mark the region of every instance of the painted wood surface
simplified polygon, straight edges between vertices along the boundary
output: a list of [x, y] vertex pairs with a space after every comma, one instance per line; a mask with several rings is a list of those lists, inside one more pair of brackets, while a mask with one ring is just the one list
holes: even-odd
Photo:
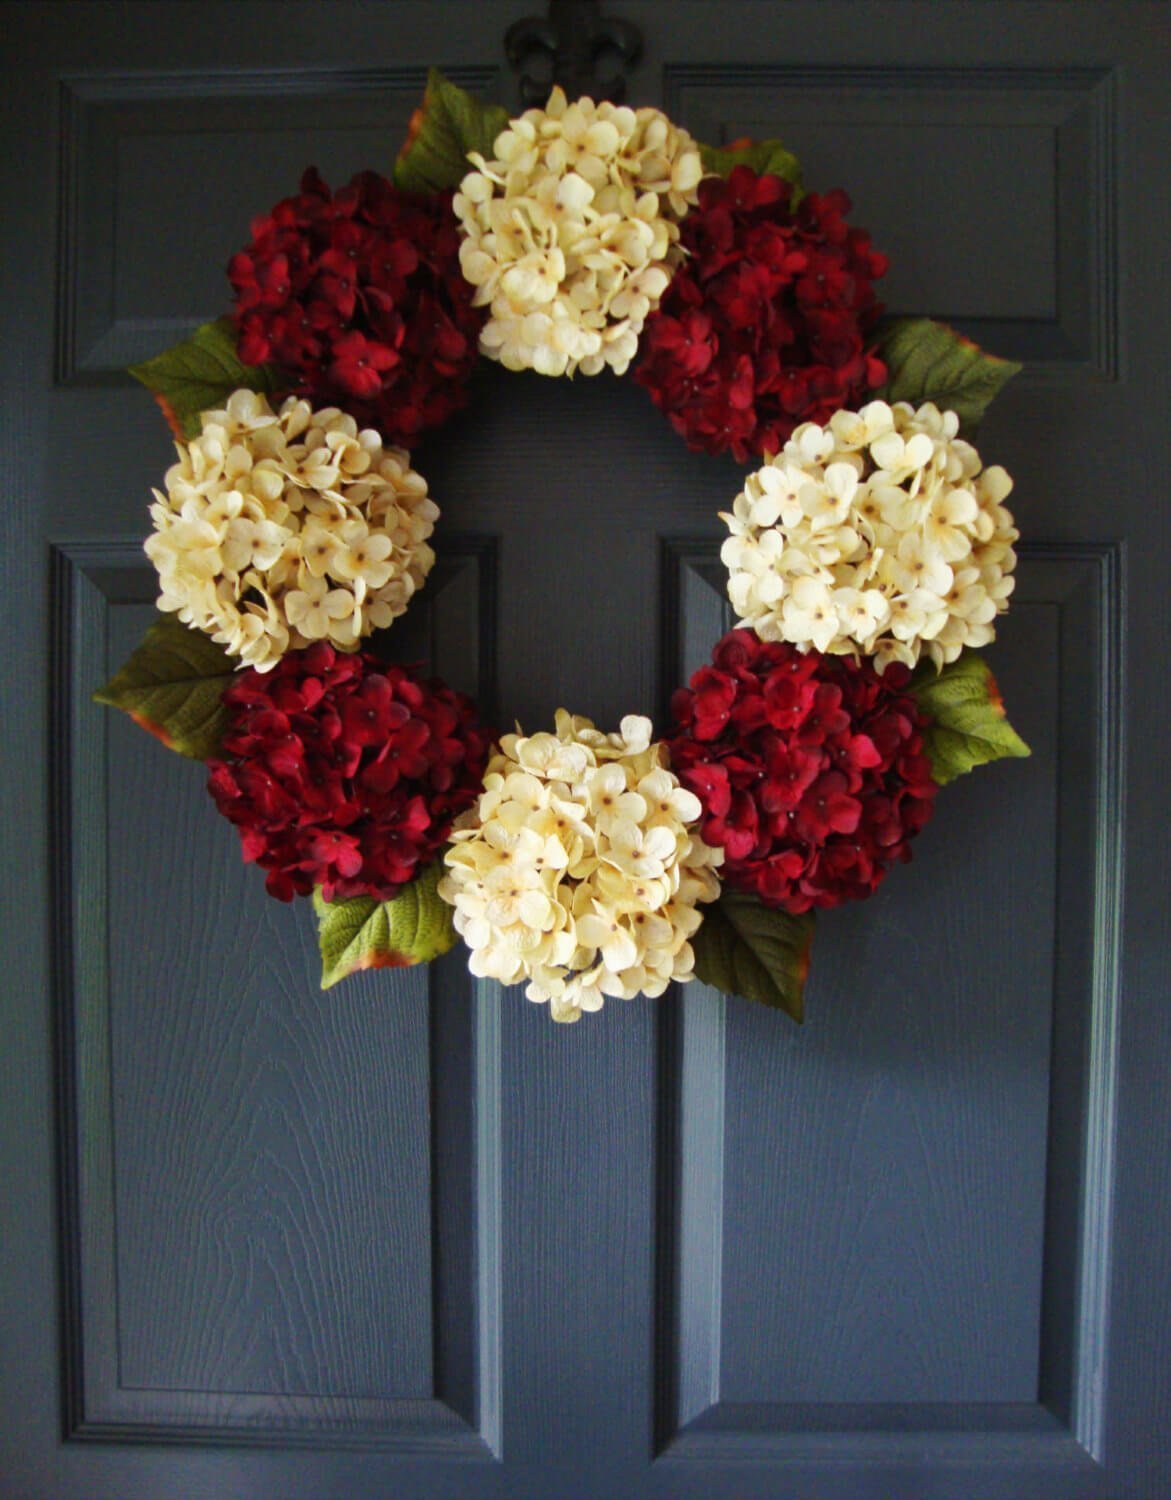
[[[782, 133], [819, 186], [845, 185], [893, 265], [891, 309], [934, 314], [1030, 365], [989, 416], [980, 447], [1013, 473], [1024, 546], [1018, 594], [993, 661], [1032, 757], [947, 789], [908, 866], [869, 903], [821, 922], [806, 1027], [695, 986], [558, 1029], [521, 993], [471, 981], [457, 952], [426, 974], [368, 975], [321, 995], [310, 914], [268, 902], [190, 766], [88, 699], [148, 616], [153, 580], [140, 550], [148, 494], [171, 455], [157, 412], [119, 371], [226, 305], [222, 268], [254, 213], [288, 192], [310, 160], [332, 180], [391, 161], [431, 61], [490, 96], [515, 99], [501, 37], [532, 5], [493, 3], [5, 4], [3, 343], [0, 605], [12, 651], [5, 679], [5, 1046], [0, 1052], [4, 1185], [0, 1494], [32, 1500], [341, 1496], [849, 1500], [1163, 1500], [1171, 1490], [1171, 1267], [1166, 738], [1166, 196], [1155, 192], [1170, 141], [1160, 59], [1171, 22], [1164, 4], [867, 1], [617, 4], [646, 41], [627, 90], [709, 139]], [[726, 624], [717, 515], [740, 487], [737, 464], [688, 454], [642, 393], [604, 377], [556, 383], [482, 369], [472, 410], [417, 452], [443, 513], [434, 578], [396, 632], [401, 659], [426, 660], [510, 724], [540, 725], [561, 703], [610, 724], [634, 708], [656, 712]]]

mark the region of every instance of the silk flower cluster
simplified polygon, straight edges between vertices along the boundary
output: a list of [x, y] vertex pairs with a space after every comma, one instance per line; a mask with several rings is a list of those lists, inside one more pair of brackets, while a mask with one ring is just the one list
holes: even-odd
[[670, 983], [690, 979], [695, 964], [689, 940], [702, 921], [696, 903], [715, 901], [720, 889], [714, 872], [723, 856], [690, 830], [700, 817], [700, 801], [666, 768], [663, 746], [651, 743], [651, 721], [640, 716], [626, 716], [617, 734], [603, 734], [591, 721], [560, 711], [554, 734], [506, 735], [489, 765], [477, 809], [455, 827], [439, 893], [455, 907], [455, 925], [471, 951], [471, 971], [509, 984], [528, 978], [528, 998], [548, 1003], [554, 1020], [571, 1021], [602, 1006], [604, 996], [660, 995]]

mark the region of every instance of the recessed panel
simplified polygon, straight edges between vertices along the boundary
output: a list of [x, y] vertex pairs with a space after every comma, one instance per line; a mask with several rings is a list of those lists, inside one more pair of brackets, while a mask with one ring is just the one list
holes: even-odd
[[[251, 221], [297, 190], [303, 170], [314, 164], [335, 190], [364, 168], [389, 175], [426, 81], [425, 68], [166, 77], [158, 74], [71, 80], [62, 84], [62, 258], [60, 278], [58, 379], [66, 381], [107, 379], [174, 342], [195, 325], [228, 311], [233, 295], [225, 272], [229, 258], [249, 241]], [[484, 88], [494, 69], [454, 69], [454, 77], [465, 86]]]
[[835, 68], [683, 68], [670, 73], [668, 104], [695, 134], [708, 141], [779, 138], [798, 156], [809, 190], [845, 189], [854, 204], [850, 221], [866, 228], [891, 265], [876, 289], [890, 314], [940, 317], [1001, 354], [1030, 362], [1087, 365], [1106, 375], [1113, 373], [1114, 305], [1112, 98], [1108, 74], [1089, 70]]
[[[496, 1421], [480, 1394], [494, 1359], [496, 1242], [483, 1243], [484, 1213], [494, 1223], [494, 1146], [475, 1121], [496, 1081], [478, 1026], [475, 986], [457, 955], [417, 969], [363, 973], [323, 993], [314, 919], [307, 902], [284, 905], [265, 895], [263, 872], [242, 862], [237, 834], [206, 796], [206, 768], [163, 749], [124, 715], [88, 704], [89, 692], [129, 656], [152, 618], [153, 574], [129, 549], [97, 548], [57, 569], [73, 715], [71, 850], [72, 944], [62, 955], [71, 1086], [73, 1202], [66, 1255], [78, 1290], [70, 1336], [84, 1361], [85, 1385], [74, 1393], [79, 1430], [108, 1433], [128, 1424], [252, 1434], [361, 1432], [378, 1441], [472, 1443]], [[486, 539], [451, 539], [401, 644], [423, 667], [454, 674], [473, 692], [492, 680], [492, 550]]]
[[[398, 109], [399, 119], [357, 121], [352, 100], [349, 107], [333, 111], [327, 106], [318, 120], [292, 129], [287, 123], [256, 136], [244, 123], [225, 120], [209, 142], [204, 131], [166, 129], [169, 120], [159, 119], [143, 133], [120, 133], [121, 120], [108, 120], [115, 158], [113, 190], [113, 307], [117, 321], [143, 322], [215, 316], [234, 296], [226, 273], [229, 257], [249, 243], [253, 219], [268, 212], [279, 200], [297, 194], [304, 169], [314, 164], [332, 189], [341, 188], [357, 171], [370, 168], [386, 174], [392, 162], [395, 142], [404, 137], [409, 110]], [[185, 163], [221, 156], [234, 165], [230, 176], [182, 170]], [[158, 184], [174, 181], [174, 200], [159, 202]], [[176, 286], [182, 288], [183, 305], [175, 305]]]
[[[781, 99], [777, 118], [760, 117], [746, 121], [743, 132], [758, 139], [774, 134], [798, 151], [807, 184], [818, 193], [844, 188], [853, 202], [849, 222], [865, 228], [891, 265], [875, 287], [888, 312], [900, 316], [938, 310], [959, 323], [994, 318], [1052, 322], [1058, 315], [1055, 164], [1057, 148], [1056, 131], [1051, 123], [1005, 124], [991, 118], [957, 121], [954, 100], [946, 117], [903, 109], [900, 118], [865, 124], [833, 110], [831, 117], [787, 116]], [[1011, 246], [1015, 274], [1005, 277], [999, 257], [989, 249]]]
[[727, 1002], [721, 1400], [814, 1403], [1004, 1403], [1037, 1401], [1048, 1104], [1056, 845], [1057, 609], [1021, 606], [1002, 628], [998, 649], [1010, 711], [1035, 752], [1030, 762], [989, 767], [944, 790], [907, 868], [896, 868], [872, 899], [819, 915], [804, 1027], [735, 999]]
[[[362, 1397], [431, 1395], [430, 1200], [428, 970], [368, 974], [321, 992], [314, 920], [306, 902], [284, 905], [266, 897], [262, 871], [241, 862], [238, 836], [206, 795], [204, 767], [167, 752], [126, 718], [109, 711], [108, 884], [112, 1098], [115, 1140], [119, 1350], [123, 1385], [151, 1389]], [[133, 649], [152, 610], [113, 609], [109, 659], [114, 667]]]
[[[1021, 1411], [1068, 1426], [1091, 1446], [1095, 1398], [1073, 1350], [1074, 1320], [1095, 1331], [1101, 1319], [1101, 1243], [1096, 1227], [1078, 1250], [1076, 1222], [1099, 1223], [1083, 1152], [1100, 1150], [1111, 1123], [1098, 1109], [1108, 1060], [1082, 1054], [1079, 1037], [1108, 1034], [1115, 1001], [1108, 972], [1091, 961], [1097, 906], [1114, 899], [1108, 866], [1101, 890], [1090, 879], [1092, 839], [1110, 834], [1094, 804], [1110, 805], [1114, 772], [1103, 758], [1111, 744], [1109, 553], [1042, 548], [1024, 552], [1017, 595], [989, 654], [1013, 722], [1033, 749], [1031, 758], [982, 768], [941, 791], [933, 820], [915, 842], [911, 864], [893, 871], [871, 900], [819, 914], [804, 1027], [738, 998], [688, 990], [665, 1018], [664, 1218], [673, 1243], [662, 1259], [662, 1293], [670, 1307], [660, 1379], [662, 1440], [684, 1429], [786, 1443], [842, 1412], [856, 1431], [906, 1430], [946, 1409], [958, 1430], [1008, 1431]], [[663, 550], [669, 622], [663, 672], [680, 677], [699, 664], [695, 641], [717, 629], [724, 612], [723, 577], [714, 546], [682, 541]], [[1061, 852], [1081, 849], [1077, 871], [1064, 868]]]

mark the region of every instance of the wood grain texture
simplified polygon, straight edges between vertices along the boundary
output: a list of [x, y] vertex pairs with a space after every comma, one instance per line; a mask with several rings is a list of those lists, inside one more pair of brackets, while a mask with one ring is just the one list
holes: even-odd
[[[85, 1350], [73, 1382], [73, 1429], [80, 1434], [176, 1433], [379, 1441], [489, 1456], [492, 1441], [474, 1436], [481, 1415], [496, 1431], [498, 1242], [494, 1135], [476, 1120], [476, 1089], [495, 1090], [496, 1049], [483, 1056], [471, 982], [457, 955], [427, 970], [366, 976], [324, 1000], [312, 922], [266, 898], [256, 871], [242, 866], [234, 831], [208, 815], [202, 767], [165, 752], [127, 720], [88, 703], [88, 690], [128, 653], [152, 614], [153, 579], [137, 547], [89, 546], [58, 554], [60, 723], [71, 773], [59, 843], [74, 882], [63, 975], [69, 1068], [77, 1083], [64, 1122], [78, 1143], [68, 1162], [73, 1346]], [[492, 551], [474, 543], [462, 555], [450, 546], [435, 593], [420, 611], [425, 660], [453, 641], [426, 618], [443, 611], [444, 583], [458, 578], [472, 648], [458, 652], [464, 672], [477, 661], [480, 587]], [[144, 843], [140, 816], [144, 797], [171, 808]], [[480, 1213], [494, 1226], [481, 1256]], [[481, 1375], [494, 1387], [482, 1400]]]
[[[900, 872], [904, 902], [880, 894], [864, 906], [822, 916], [809, 995], [810, 1022], [799, 1032], [770, 1013], [731, 1001], [728, 1013], [724, 1257], [720, 1392], [727, 1401], [1027, 1401], [1035, 1398], [1049, 1035], [1049, 942], [1028, 942], [1052, 916], [1053, 803], [1043, 792], [1055, 747], [1055, 704], [1039, 641], [1043, 620], [1035, 615], [1018, 631], [1038, 669], [1030, 681], [1033, 733], [1032, 785], [1005, 789], [991, 813], [974, 778], [947, 799], [947, 849], [924, 833], [910, 869]], [[967, 955], [961, 973], [948, 958], [959, 951]]]
[[[801, 1451], [796, 1433], [823, 1425], [870, 1434], [950, 1410], [974, 1431], [1010, 1432], [1022, 1413], [1073, 1431], [1063, 1442], [1100, 1458], [1101, 1363], [1105, 1354], [1116, 1059], [1119, 766], [1117, 657], [1123, 597], [1113, 548], [1026, 546], [1020, 590], [993, 662], [1013, 718], [1033, 747], [1032, 779], [992, 807], [948, 793], [948, 810], [989, 870], [947, 864], [921, 873], [913, 927], [868, 926], [883, 896], [850, 913], [822, 914], [819, 947], [833, 925], [833, 956], [818, 955], [805, 1034], [731, 998], [716, 1012], [689, 994], [663, 1017], [660, 1215], [675, 1237], [659, 1258], [658, 1448], [672, 1458], [771, 1450], [787, 1459]], [[670, 611], [662, 656], [667, 669], [687, 659], [688, 611], [719, 612], [702, 543], [665, 548]], [[891, 1052], [877, 1069], [872, 1006], [893, 1006], [903, 1019], [880, 1029]], [[970, 956], [958, 978], [933, 942]], [[859, 1438], [860, 1452], [894, 1452], [887, 1437]], [[932, 863], [929, 833], [911, 868]], [[915, 961], [877, 949], [892, 937]], [[821, 984], [831, 984], [828, 1015], [816, 1007]], [[1050, 1454], [1060, 1468], [1071, 1460], [1061, 1443]]]
[[[302, 931], [269, 974], [238, 957], [236, 987], [199, 945], [213, 929], [154, 848], [145, 795], [119, 859], [146, 867], [192, 927], [159, 952], [209, 977], [209, 1013], [179, 1013], [176, 984], [141, 966], [115, 1007], [73, 1005], [104, 973], [113, 899], [101, 838], [102, 758], [70, 754], [45, 706], [51, 687], [80, 715], [104, 659], [105, 600], [143, 598], [108, 576], [57, 638], [78, 655], [63, 687], [48, 666], [50, 542], [75, 549], [141, 533], [149, 490], [173, 455], [154, 406], [111, 369], [126, 350], [222, 306], [222, 262], [250, 213], [289, 189], [255, 187], [256, 162], [295, 175], [297, 143], [320, 141], [335, 177], [394, 155], [399, 82], [435, 62], [509, 97], [500, 44], [506, 25], [539, 6], [506, 0], [336, 0], [331, 4], [178, 0], [4, 5], [3, 147], [14, 183], [3, 232], [0, 606], [12, 669], [4, 676], [6, 879], [0, 1161], [7, 1214], [0, 1245], [0, 1490], [26, 1500], [325, 1500], [502, 1500], [1164, 1500], [1171, 1488], [1171, 1277], [1167, 783], [1166, 396], [1168, 370], [1166, 6], [1162, 3], [866, 0], [621, 0], [647, 41], [630, 97], [687, 115], [676, 87], [687, 75], [740, 101], [707, 118], [729, 131], [789, 125], [793, 148], [874, 211], [896, 202], [930, 220], [898, 262], [917, 267], [916, 312], [1004, 314], [992, 346], [1047, 356], [993, 408], [979, 443], [1017, 479], [1013, 506], [1026, 536], [1108, 557], [1121, 578], [1111, 648], [1097, 664], [1093, 564], [1057, 608], [1064, 679], [1053, 779], [1004, 826], [991, 793], [1036, 765], [981, 771], [988, 799], [950, 788], [912, 866], [817, 955], [805, 1067], [753, 1021], [725, 1023], [723, 1129], [713, 1089], [691, 1115], [688, 1225], [704, 1300], [687, 1300], [691, 1351], [722, 1335], [718, 1360], [686, 1354], [691, 1407], [725, 1386], [748, 1393], [681, 1424], [672, 1391], [664, 1437], [655, 1413], [664, 1278], [663, 1122], [655, 1091], [675, 1081], [696, 1104], [715, 1029], [679, 1074], [667, 1068], [677, 1004], [612, 1006], [598, 1022], [558, 1031], [519, 995], [465, 991], [457, 970], [437, 976], [425, 1025], [404, 998], [397, 1036], [422, 1046], [393, 1087], [421, 1076], [433, 1107], [418, 1156], [392, 1161], [403, 1104], [369, 1091], [362, 1123], [337, 1087], [365, 1068], [374, 1000], [329, 1010], [285, 971], [312, 958]], [[465, 422], [418, 452], [451, 530], [496, 547], [498, 584], [442, 651], [455, 664], [491, 617], [477, 666], [500, 656], [499, 714], [539, 724], [563, 701], [610, 722], [632, 707], [661, 708], [659, 564], [669, 541], [716, 539], [741, 468], [687, 455], [639, 391], [587, 379], [557, 387], [488, 370]], [[336, 1173], [420, 1184], [427, 1158], [431, 1330], [377, 1349], [347, 1287], [352, 1270], [379, 1316], [395, 1319], [378, 1267], [407, 1264], [388, 1206], [358, 1202]], [[1051, 856], [1040, 894], [994, 933], [953, 861], [934, 861], [929, 840], [967, 840], [974, 878], [991, 838], [1015, 851], [1032, 834]], [[966, 1033], [955, 1011], [1002, 970], [1002, 938], [1021, 943], [1020, 983], [1044, 970], [1053, 995], [1047, 1095], [1037, 1067], [1041, 1004], [1029, 1001], [1022, 1037]], [[118, 1388], [114, 1275], [122, 1264], [139, 1308], [129, 1360], [155, 1379], [169, 1360], [195, 1378], [342, 1395]], [[999, 657], [1014, 718], [1054, 717], [1032, 690], [1031, 635], [1053, 650], [1052, 597], [1023, 610]], [[231, 866], [204, 813], [198, 848], [226, 938], [245, 954]], [[148, 1180], [158, 1209], [191, 1224], [188, 1196], [211, 1206], [183, 1275], [153, 1244], [175, 1234], [131, 1199]], [[882, 1391], [1019, 1389], [1032, 1340], [1038, 1401], [883, 1402]], [[791, 1324], [809, 1357], [790, 1387], [864, 1392], [862, 1402], [774, 1400]], [[1118, 711], [1110, 784], [1094, 779], [1099, 669], [1109, 675]], [[398, 1365], [422, 1372], [429, 1358], [433, 1399], [350, 1396]], [[1001, 1280], [1019, 1227], [1019, 1276], [1002, 1311], [968, 1269], [986, 1262]], [[719, 595], [676, 553], [685, 588], [712, 596], [688, 654], [720, 623]], [[919, 122], [933, 79], [944, 132], [909, 140], [894, 112]], [[712, 1218], [722, 1141], [721, 1274], [697, 1227]], [[200, 1311], [219, 1344], [171, 1313], [222, 1288], [224, 1305]], [[997, 127], [977, 80], [993, 79], [1021, 108]], [[1111, 951], [1120, 974], [1111, 1032], [1083, 1004], [1109, 991]], [[1126, 876], [1087, 925], [1104, 853]], [[217, 1022], [240, 1056], [185, 1056]], [[434, 590], [444, 619], [481, 563]], [[424, 657], [436, 644], [412, 623], [398, 641]], [[827, 1022], [829, 1007], [854, 1005], [859, 1033]], [[192, 142], [189, 101], [202, 100], [210, 132]], [[973, 1152], [978, 1142], [1005, 1152], [999, 1177]], [[816, 1117], [836, 1138], [791, 1145]], [[124, 1140], [142, 1172], [115, 1175]], [[864, 116], [891, 163], [867, 153]], [[124, 1125], [128, 1100], [158, 1125]], [[115, 1244], [113, 1204], [135, 1231]], [[839, 1317], [815, 1347], [816, 1313]], [[149, 1314], [146, 1289], [172, 1300]]]
[[[159, 750], [122, 715], [110, 724], [109, 854], [112, 1088], [116, 1138], [120, 1378], [130, 1388], [302, 1395], [428, 1397], [431, 1390], [427, 970], [368, 976], [325, 997], [317, 990], [314, 929], [301, 909], [268, 901], [256, 871], [241, 867], [236, 832], [209, 813], [201, 771]], [[143, 841], [140, 809], [146, 803], [169, 811]], [[115, 663], [138, 634], [139, 621], [126, 620], [112, 655]]]
[[[1006, 698], [1035, 754], [1018, 776], [1001, 767], [950, 788], [937, 821], [917, 843], [912, 864], [872, 900], [819, 922], [807, 1028], [799, 1034], [745, 1005], [730, 1009], [727, 1221], [724, 1390], [729, 1398], [898, 1402], [1035, 1400], [1054, 932], [1056, 669], [1056, 611], [1020, 607], [1002, 632], [1001, 656], [1018, 646], [1017, 691]], [[756, 1270], [763, 1262], [772, 1268], [763, 1285]], [[758, 1104], [776, 1101], [764, 1120]]]

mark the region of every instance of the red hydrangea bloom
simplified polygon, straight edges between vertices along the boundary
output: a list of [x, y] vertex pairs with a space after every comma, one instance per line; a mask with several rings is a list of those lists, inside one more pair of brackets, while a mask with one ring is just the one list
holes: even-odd
[[682, 222], [681, 245], [689, 253], [644, 327], [634, 379], [645, 387], [692, 449], [716, 453], [731, 449], [737, 461], [776, 453], [802, 421], [823, 422], [837, 410], [863, 404], [867, 393], [885, 381], [886, 367], [867, 347], [867, 338], [881, 310], [871, 283], [886, 272], [887, 258], [871, 249], [867, 232], [846, 226], [851, 201], [842, 191], [804, 197], [795, 209], [790, 206], [791, 186], [781, 178], [738, 165], [726, 180], [712, 177], [700, 183], [698, 204]]
[[247, 364], [274, 363], [288, 372], [296, 389], [319, 405], [336, 405], [392, 442], [412, 447], [423, 430], [437, 426], [466, 401], [464, 386], [477, 357], [478, 334], [486, 313], [472, 306], [474, 291], [460, 270], [458, 225], [451, 209], [451, 192], [422, 196], [401, 192], [377, 173], [363, 172], [335, 195], [312, 168], [302, 178], [301, 191], [252, 223], [252, 242], [230, 260], [227, 273], [235, 291], [239, 357]]
[[369, 653], [343, 654], [324, 642], [286, 654], [272, 672], [242, 671], [223, 694], [231, 717], [221, 758], [210, 761], [209, 790], [221, 812], [239, 828], [244, 858], [265, 868], [268, 893], [286, 901], [320, 886], [327, 901], [364, 895], [389, 900], [434, 857], [447, 838], [453, 819], [477, 800], [494, 735], [478, 721], [472, 701], [435, 680], [423, 680], [413, 670], [382, 664]]
[[922, 743], [927, 721], [906, 689], [910, 673], [897, 663], [880, 675], [869, 662], [799, 650], [788, 643], [764, 643], [746, 629], [727, 633], [714, 649], [712, 665], [701, 668], [671, 702], [678, 729], [668, 742], [673, 770], [704, 806], [700, 829], [703, 840], [726, 850], [721, 876], [734, 886], [754, 892], [767, 905], [798, 913], [870, 895], [893, 862], [910, 859], [909, 840], [928, 822], [937, 788]]

